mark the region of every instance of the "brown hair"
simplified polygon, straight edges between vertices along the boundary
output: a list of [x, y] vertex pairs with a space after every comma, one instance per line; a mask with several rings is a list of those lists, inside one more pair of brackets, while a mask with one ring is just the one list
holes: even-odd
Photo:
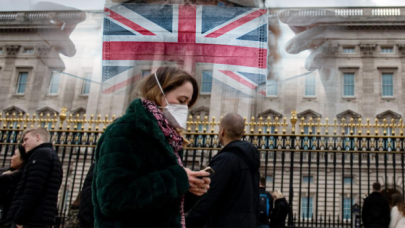
[[[188, 106], [191, 107], [194, 105], [198, 97], [199, 91], [197, 82], [194, 77], [187, 72], [183, 70], [179, 69], [175, 67], [160, 67], [156, 72], [157, 77], [162, 88], [165, 94], [181, 86], [186, 82], [190, 82], [193, 87], [193, 93]], [[161, 105], [160, 100], [162, 93], [156, 81], [154, 73], [148, 76], [142, 80], [140, 84], [140, 88], [141, 96], [146, 99], [156, 103], [157, 105]]]
[[405, 215], [405, 205], [404, 200], [401, 194], [400, 193], [396, 193], [392, 195], [392, 206], [397, 206], [398, 210], [398, 211], [402, 213], [402, 215]]
[[24, 130], [23, 135], [22, 137], [24, 138], [26, 134], [30, 133], [34, 135], [40, 135], [41, 139], [45, 142], [49, 142], [50, 140], [50, 135], [48, 131], [48, 130], [42, 127], [37, 127], [39, 128], [32, 128]]
[[263, 176], [261, 176], [260, 179], [260, 184], [264, 187], [266, 187], [266, 178]]

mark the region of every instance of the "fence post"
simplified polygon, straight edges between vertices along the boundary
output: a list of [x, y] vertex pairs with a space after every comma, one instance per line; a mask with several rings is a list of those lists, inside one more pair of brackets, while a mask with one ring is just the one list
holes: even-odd
[[290, 119], [291, 125], [291, 143], [290, 150], [291, 148], [290, 155], [290, 175], [289, 180], [290, 178], [289, 191], [289, 196], [290, 212], [288, 218], [288, 227], [293, 227], [294, 225], [294, 221], [292, 217], [293, 201], [293, 188], [294, 162], [295, 139], [295, 125], [297, 121], [296, 112], [294, 109], [291, 113], [292, 115]]

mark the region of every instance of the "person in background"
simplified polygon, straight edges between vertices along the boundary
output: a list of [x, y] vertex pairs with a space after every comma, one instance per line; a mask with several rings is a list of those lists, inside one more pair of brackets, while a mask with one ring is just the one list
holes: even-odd
[[80, 203], [78, 216], [79, 222], [79, 227], [82, 228], [87, 228], [94, 227], [94, 215], [93, 211], [94, 209], [92, 199], [92, 190], [91, 186], [93, 179], [93, 175], [95, 163], [92, 163], [86, 176], [81, 193]]
[[75, 228], [79, 227], [79, 221], [78, 214], [81, 200], [81, 196], [82, 194], [80, 191], [75, 200], [70, 206], [68, 213], [68, 216], [66, 217], [65, 224], [64, 228]]
[[11, 158], [10, 168], [4, 172], [0, 176], [0, 227], [10, 227], [12, 222], [12, 221], [8, 220], [7, 222], [6, 218], [16, 188], [21, 178], [24, 167], [28, 158], [28, 156], [23, 146], [18, 144], [18, 148], [15, 151], [13, 156]]
[[259, 202], [258, 226], [258, 228], [268, 228], [269, 226], [271, 215], [273, 208], [273, 199], [272, 195], [268, 192], [266, 190], [266, 179], [263, 175], [260, 179], [260, 184], [259, 189], [260, 193]]
[[260, 175], [259, 171], [260, 163], [260, 155], [256, 147], [249, 142], [242, 140], [245, 124], [244, 120], [239, 114], [233, 113], [228, 113], [221, 121], [219, 128], [219, 141], [224, 147], [214, 156], [208, 165], [216, 172], [211, 175], [211, 188], [191, 210], [186, 217], [186, 223], [187, 227], [257, 227], [257, 220], [259, 197], [259, 183]]
[[38, 128], [28, 129], [23, 132], [23, 145], [29, 157], [23, 171], [21, 179], [16, 189], [7, 217], [14, 222], [13, 227], [50, 227], [54, 226], [57, 209], [58, 192], [62, 181], [62, 167], [57, 154], [53, 149], [50, 139], [50, 133], [44, 128], [40, 127]]
[[391, 221], [389, 227], [390, 228], [404, 228], [405, 226], [405, 203], [403, 197], [400, 193], [396, 193], [392, 195], [392, 204], [393, 206], [391, 210]]
[[142, 98], [132, 101], [125, 114], [109, 126], [99, 140], [96, 149], [94, 173], [92, 185], [92, 192], [95, 222], [95, 227], [185, 227], [184, 204], [184, 197], [187, 192], [200, 196], [206, 193], [209, 187], [210, 178], [198, 179], [210, 175], [207, 171], [192, 171], [182, 165], [183, 146], [184, 140], [180, 132], [181, 129], [185, 129], [188, 115], [188, 108], [194, 105], [199, 93], [198, 85], [194, 77], [187, 72], [174, 67], [159, 67], [156, 72], [144, 78], [139, 87]]
[[285, 227], [285, 223], [287, 216], [288, 215], [290, 211], [290, 207], [288, 203], [283, 195], [279, 190], [275, 190], [272, 195], [273, 195], [274, 201], [274, 208], [272, 214], [271, 213], [270, 226], [272, 228]]
[[363, 224], [365, 228], [387, 228], [390, 223], [390, 206], [388, 200], [384, 198], [380, 192], [381, 188], [381, 184], [377, 182], [372, 185], [373, 192], [364, 200], [362, 215]]

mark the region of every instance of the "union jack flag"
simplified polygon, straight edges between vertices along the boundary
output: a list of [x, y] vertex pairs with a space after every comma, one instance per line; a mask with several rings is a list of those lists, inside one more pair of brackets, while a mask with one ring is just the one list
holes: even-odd
[[156, 68], [162, 65], [175, 64], [184, 69], [195, 73], [195, 63], [214, 64], [213, 78], [231, 88], [241, 92], [251, 97], [259, 93], [264, 94], [264, 91], [257, 91], [258, 85], [264, 82], [267, 74], [267, 46], [268, 21], [266, 9], [260, 9], [236, 7], [230, 7], [183, 5], [133, 4], [114, 4], [105, 6], [106, 17], [104, 21], [103, 48], [103, 73], [102, 78], [103, 86], [102, 90], [106, 95], [120, 90], [141, 79], [141, 74], [135, 75], [137, 66], [150, 65]]

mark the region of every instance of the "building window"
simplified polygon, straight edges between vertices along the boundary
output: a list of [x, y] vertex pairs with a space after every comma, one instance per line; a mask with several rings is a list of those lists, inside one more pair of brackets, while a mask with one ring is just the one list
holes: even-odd
[[382, 75], [382, 97], [392, 97], [393, 95], [393, 74], [391, 73], [385, 73], [383, 74]]
[[393, 47], [381, 47], [381, 53], [387, 54], [392, 53], [394, 53]]
[[211, 94], [212, 90], [212, 80], [213, 72], [211, 71], [202, 71], [202, 79], [201, 83], [202, 83], [201, 89], [201, 93], [204, 94]]
[[355, 47], [344, 47], [343, 49], [343, 53], [347, 54], [351, 54], [355, 53]]
[[351, 177], [344, 177], [343, 183], [346, 184], [352, 184], [353, 180], [353, 178]]
[[313, 176], [303, 176], [303, 183], [313, 183]]
[[305, 219], [312, 219], [313, 211], [313, 197], [302, 197], [301, 200], [301, 208], [302, 218]]
[[3, 48], [0, 48], [0, 55], [3, 54]]
[[267, 86], [266, 93], [267, 91], [267, 96], [278, 96], [278, 83], [276, 81], [272, 80], [268, 80], [267, 82]]
[[315, 75], [313, 74], [309, 74], [311, 75], [307, 75], [305, 79], [305, 96], [315, 96], [316, 82]]
[[352, 204], [355, 202], [352, 202], [351, 198], [349, 198], [345, 197], [343, 200], [343, 219], [346, 220], [351, 220], [351, 210]]
[[19, 75], [17, 87], [17, 94], [24, 94], [26, 89], [26, 87], [28, 76], [28, 72], [20, 72]]
[[90, 90], [90, 86], [92, 75], [91, 73], [86, 73], [85, 76], [84, 82], [83, 84], [82, 95], [88, 95]]
[[23, 51], [24, 54], [30, 54], [34, 53], [34, 48], [24, 48]]
[[268, 186], [268, 185], [273, 183], [273, 176], [269, 175], [270, 176], [266, 176], [266, 186]]
[[58, 91], [60, 79], [60, 73], [54, 71], [51, 76], [50, 86], [49, 90], [49, 94], [55, 95], [58, 94]]
[[348, 97], [354, 97], [355, 91], [354, 93], [355, 89], [354, 73], [346, 73], [344, 74], [343, 91], [343, 96]]
[[142, 70], [141, 75], [141, 77], [142, 79], [147, 76], [151, 74], [151, 70]]

